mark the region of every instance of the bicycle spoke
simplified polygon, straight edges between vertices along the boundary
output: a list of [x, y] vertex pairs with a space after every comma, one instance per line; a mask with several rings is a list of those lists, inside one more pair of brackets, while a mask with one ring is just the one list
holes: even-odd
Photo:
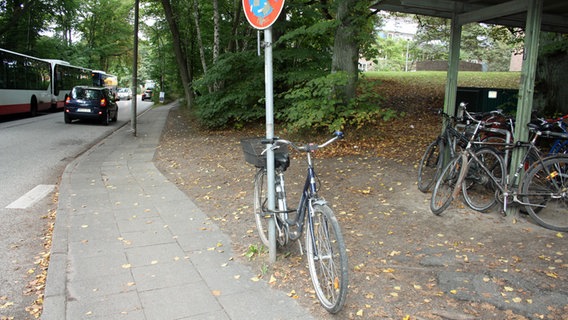
[[420, 191], [425, 192], [429, 191], [435, 182], [441, 170], [441, 165], [442, 165], [440, 156], [442, 152], [443, 145], [439, 138], [433, 142], [429, 145], [420, 161], [418, 172], [418, 187]]
[[306, 236], [306, 246], [310, 273], [315, 290], [319, 300], [323, 307], [331, 313], [335, 313], [341, 310], [345, 301], [347, 289], [347, 258], [343, 238], [339, 229], [339, 225], [332, 212], [327, 206], [315, 205], [313, 212], [313, 222], [312, 227], [308, 229]]
[[430, 206], [432, 212], [437, 215], [441, 214], [450, 204], [453, 199], [453, 194], [462, 166], [462, 159], [460, 155], [450, 161], [444, 169], [437, 181], [433, 191]]
[[568, 157], [559, 156], [547, 159], [542, 163], [532, 168], [527, 174], [523, 182], [522, 193], [522, 198], [528, 213], [535, 221], [544, 227], [549, 229], [561, 231], [568, 231]]
[[467, 175], [462, 185], [462, 191], [465, 201], [470, 208], [479, 211], [485, 211], [492, 207], [496, 202], [495, 194], [498, 189], [497, 184], [502, 183], [505, 176], [505, 171], [503, 161], [496, 151], [491, 148], [481, 148], [475, 152], [477, 159], [472, 158], [470, 161]]

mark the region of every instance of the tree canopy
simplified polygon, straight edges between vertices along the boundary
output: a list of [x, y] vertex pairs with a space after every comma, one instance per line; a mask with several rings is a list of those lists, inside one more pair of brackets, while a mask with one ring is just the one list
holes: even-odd
[[[372, 0], [319, 0], [315, 1], [288, 1], [280, 17], [273, 26], [275, 118], [295, 130], [310, 129], [335, 130], [347, 125], [361, 125], [370, 119], [393, 114], [381, 107], [381, 98], [361, 87], [369, 83], [361, 80], [357, 60], [362, 56], [374, 59], [378, 53], [397, 55], [402, 51], [412, 52], [414, 58], [445, 58], [447, 53], [443, 45], [447, 38], [448, 22], [425, 17], [418, 18], [421, 28], [411, 46], [377, 40], [375, 27], [380, 24], [381, 16], [371, 10]], [[140, 0], [139, 75], [141, 81], [151, 79], [170, 97], [181, 97], [204, 125], [212, 127], [237, 126], [264, 118], [263, 35], [248, 24], [239, 0], [198, 1], [194, 0]], [[0, 0], [0, 47], [39, 57], [65, 60], [75, 65], [102, 70], [118, 75], [120, 86], [129, 86], [132, 62], [134, 0]], [[477, 24], [464, 27], [463, 57], [502, 66], [503, 55], [509, 56], [507, 42], [511, 39], [507, 30]]]

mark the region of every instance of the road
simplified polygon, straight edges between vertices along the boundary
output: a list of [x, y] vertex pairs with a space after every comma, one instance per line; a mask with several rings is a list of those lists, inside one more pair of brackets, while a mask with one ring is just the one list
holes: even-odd
[[[0, 319], [32, 319], [25, 308], [31, 305], [37, 296], [24, 294], [27, 284], [34, 280], [38, 272], [36, 262], [42, 252], [46, 251], [43, 245], [48, 222], [45, 218], [51, 209], [57, 208], [53, 200], [59, 180], [65, 168], [73, 159], [116, 130], [129, 122], [131, 117], [131, 101], [119, 101], [119, 110], [117, 122], [106, 126], [93, 122], [75, 121], [71, 124], [65, 124], [62, 112], [50, 113], [31, 118], [23, 118], [0, 122], [0, 222], [0, 313]], [[151, 102], [142, 102], [138, 95], [137, 109], [138, 115], [151, 106]], [[34, 193], [39, 199], [34, 202], [33, 198], [23, 197], [39, 190], [44, 192]]]

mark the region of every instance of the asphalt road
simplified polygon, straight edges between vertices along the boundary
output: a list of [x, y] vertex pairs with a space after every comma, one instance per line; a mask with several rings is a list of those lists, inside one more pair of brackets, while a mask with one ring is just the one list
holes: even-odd
[[[27, 319], [32, 318], [25, 309], [38, 297], [24, 293], [29, 282], [33, 280], [38, 273], [36, 262], [41, 252], [45, 251], [43, 238], [49, 222], [44, 218], [52, 208], [57, 208], [53, 200], [57, 185], [65, 167], [69, 162], [120, 127], [127, 124], [131, 117], [131, 101], [119, 101], [119, 110], [117, 122], [104, 126], [96, 122], [75, 121], [71, 124], [65, 124], [62, 112], [44, 114], [36, 117], [15, 117], [0, 119], [0, 220], [0, 304], [0, 318]], [[153, 103], [140, 101], [138, 96], [137, 110], [139, 114], [149, 108]], [[34, 194], [33, 190], [47, 190], [36, 194], [38, 199], [30, 198], [29, 194]]]

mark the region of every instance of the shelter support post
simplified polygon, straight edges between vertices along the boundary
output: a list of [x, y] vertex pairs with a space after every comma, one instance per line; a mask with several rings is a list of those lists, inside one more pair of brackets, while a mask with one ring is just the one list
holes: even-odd
[[[448, 67], [444, 103], [444, 112], [449, 115], [455, 115], [456, 106], [457, 86], [459, 66], [461, 41], [462, 26], [460, 25], [456, 16], [451, 20], [451, 28], [450, 47]], [[449, 163], [450, 153], [447, 147], [444, 156], [444, 167], [448, 161]], [[444, 122], [442, 125], [442, 132], [444, 131], [446, 126], [451, 124], [449, 124], [444, 117]]]
[[[533, 102], [535, 77], [537, 65], [539, 38], [541, 27], [543, 0], [535, 0], [533, 1], [528, 1], [528, 7], [525, 32], [523, 60], [516, 118], [516, 123], [514, 135], [516, 141], [527, 141], [529, 134], [527, 124], [530, 122]], [[517, 148], [512, 151], [511, 164], [517, 164], [522, 160], [523, 152], [526, 151]], [[506, 213], [507, 216], [514, 216], [518, 214], [518, 208], [513, 206], [509, 206]], [[509, 174], [513, 175], [516, 169], [516, 165], [511, 165]], [[518, 178], [517, 182], [521, 181]]]
[[462, 27], [459, 23], [457, 18], [455, 16], [451, 21], [451, 33], [450, 44], [449, 61], [445, 91], [444, 110], [448, 115], [455, 115], [455, 111], [457, 91], [457, 86], [459, 66], [460, 55], [461, 39]]

